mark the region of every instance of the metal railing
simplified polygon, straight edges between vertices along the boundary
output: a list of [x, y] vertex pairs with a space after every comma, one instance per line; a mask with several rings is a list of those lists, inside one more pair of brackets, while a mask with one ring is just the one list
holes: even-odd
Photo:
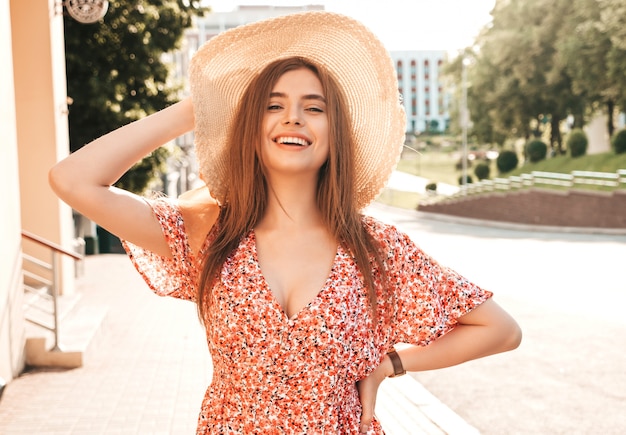
[[[48, 263], [28, 254], [23, 253], [23, 262], [31, 265], [35, 269], [43, 270], [48, 272], [50, 276], [48, 277], [33, 271], [27, 270], [23, 267], [24, 283], [24, 289], [25, 293], [31, 295], [30, 301], [27, 303], [28, 307], [42, 311], [46, 314], [52, 316], [52, 325], [43, 322], [34, 318], [26, 316], [26, 320], [43, 328], [50, 331], [54, 334], [54, 342], [52, 350], [56, 351], [60, 350], [59, 343], [59, 309], [58, 304], [60, 284], [60, 265], [62, 256], [67, 256], [77, 261], [82, 261], [84, 257], [80, 254], [66, 249], [56, 244], [27, 231], [22, 231], [22, 237], [48, 249], [51, 255], [50, 263]], [[39, 302], [44, 301], [50, 306], [50, 309], [42, 308]]]

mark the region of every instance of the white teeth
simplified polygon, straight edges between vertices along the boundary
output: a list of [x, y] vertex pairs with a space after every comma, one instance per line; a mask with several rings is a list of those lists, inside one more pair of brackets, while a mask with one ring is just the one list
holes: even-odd
[[277, 139], [277, 143], [278, 142], [282, 144], [294, 144], [302, 146], [306, 146], [310, 145], [310, 143], [304, 139], [295, 137], [281, 137]]

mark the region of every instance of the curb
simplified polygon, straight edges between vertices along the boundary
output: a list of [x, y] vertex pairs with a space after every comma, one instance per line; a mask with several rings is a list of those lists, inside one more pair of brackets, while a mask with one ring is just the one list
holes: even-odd
[[432, 435], [478, 435], [479, 431], [460, 417], [432, 394], [410, 375], [386, 379], [379, 388], [376, 414], [387, 435], [413, 435], [417, 433]]

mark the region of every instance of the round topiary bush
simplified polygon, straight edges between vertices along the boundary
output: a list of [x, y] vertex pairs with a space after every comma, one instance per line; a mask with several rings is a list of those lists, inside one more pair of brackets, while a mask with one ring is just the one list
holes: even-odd
[[425, 189], [427, 192], [434, 193], [437, 191], [437, 183], [435, 182], [428, 182], [430, 183], [426, 184]]
[[[471, 184], [473, 181], [472, 177], [469, 174], [465, 176], [466, 178], [466, 183], [464, 184]], [[459, 175], [458, 181], [459, 185], [463, 185], [463, 175], [461, 175], [460, 177]]]
[[479, 162], [474, 169], [474, 173], [478, 180], [481, 180], [488, 179], [490, 175], [490, 168], [489, 164], [483, 162]]
[[624, 129], [614, 134], [611, 141], [615, 152], [617, 154], [626, 153], [626, 129]]
[[525, 150], [527, 157], [531, 163], [535, 163], [545, 159], [547, 155], [547, 145], [543, 142], [539, 140], [532, 140], [526, 144]]
[[509, 172], [517, 168], [519, 161], [517, 154], [511, 150], [505, 150], [500, 152], [496, 160], [496, 164], [498, 171], [502, 174]]
[[586, 133], [581, 129], [573, 129], [569, 134], [567, 138], [566, 145], [571, 157], [577, 157], [582, 156], [586, 154], [588, 145], [588, 141]]

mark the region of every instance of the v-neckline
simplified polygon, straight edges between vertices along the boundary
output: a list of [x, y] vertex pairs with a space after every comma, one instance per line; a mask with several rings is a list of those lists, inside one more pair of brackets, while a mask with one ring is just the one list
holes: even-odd
[[310, 301], [300, 308], [290, 317], [283, 306], [278, 301], [264, 274], [259, 261], [257, 249], [257, 243], [256, 234], [253, 228], [248, 236], [251, 240], [251, 249], [253, 261], [257, 270], [264, 291], [262, 291], [275, 310], [279, 312], [283, 321], [290, 323], [296, 322], [302, 313], [306, 312], [316, 303], [320, 300], [322, 295], [330, 288], [332, 288], [331, 283], [336, 272], [336, 268], [341, 252], [341, 245], [338, 244], [329, 273], [320, 289]]

